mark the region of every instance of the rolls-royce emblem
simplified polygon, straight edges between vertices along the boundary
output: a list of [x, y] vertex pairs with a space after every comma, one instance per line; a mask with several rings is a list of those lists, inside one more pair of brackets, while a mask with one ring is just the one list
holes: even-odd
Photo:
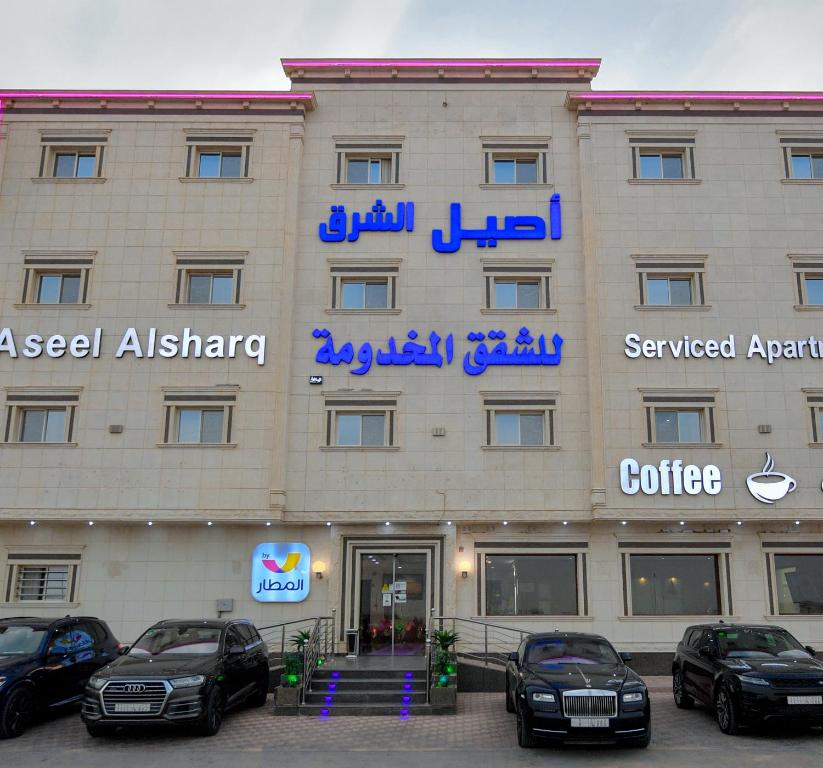
[[124, 685], [124, 691], [128, 693], [144, 693], [146, 690], [146, 685], [142, 683], [133, 683]]

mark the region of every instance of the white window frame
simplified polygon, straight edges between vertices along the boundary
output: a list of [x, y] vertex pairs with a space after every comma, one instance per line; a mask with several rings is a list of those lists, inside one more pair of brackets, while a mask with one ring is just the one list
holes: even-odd
[[[707, 257], [703, 255], [664, 255], [644, 254], [632, 256], [638, 277], [639, 303], [635, 306], [635, 310], [650, 311], [705, 311], [712, 307], [706, 303], [706, 267]], [[687, 305], [675, 304], [651, 304], [648, 300], [649, 295], [648, 280], [653, 278], [680, 279], [688, 279], [691, 284], [691, 293], [692, 303]]]
[[[90, 130], [66, 128], [67, 129], [44, 129], [40, 130], [41, 142], [41, 149], [37, 179], [73, 183], [106, 181], [102, 174], [104, 156], [111, 130]], [[71, 176], [56, 176], [56, 163], [58, 154], [92, 155], [94, 159], [94, 173], [90, 176], [76, 176], [77, 160], [75, 160], [75, 174]]]
[[[14, 545], [6, 547], [6, 561], [4, 571], [5, 582], [3, 585], [2, 604], [9, 606], [68, 606], [77, 605], [79, 601], [80, 573], [83, 547], [65, 547], [57, 545], [31, 546]], [[68, 568], [67, 583], [67, 592], [64, 599], [56, 600], [18, 600], [18, 585], [20, 569], [27, 566], [40, 567], [56, 566]]]
[[[400, 393], [376, 392], [361, 393], [341, 392], [324, 392], [324, 410], [325, 426], [324, 430], [325, 440], [321, 450], [344, 451], [389, 451], [398, 449], [398, 432], [397, 401]], [[337, 445], [338, 415], [361, 415], [384, 414], [384, 444], [376, 446], [370, 445]]]
[[[405, 136], [332, 136], [335, 143], [335, 174], [332, 188], [374, 189], [387, 188], [402, 188], [401, 175], [401, 157], [403, 153]], [[381, 161], [381, 181], [377, 183], [349, 182], [348, 177], [348, 159], [353, 159]]]
[[[250, 182], [254, 180], [251, 174], [251, 151], [256, 131], [252, 129], [216, 129], [214, 130], [184, 130], [186, 151], [185, 160], [185, 174], [180, 177], [181, 181], [228, 183], [235, 182]], [[240, 176], [200, 176], [200, 154], [217, 154], [225, 153], [240, 154]]]
[[[552, 272], [555, 260], [522, 259], [502, 261], [498, 259], [481, 258], [483, 280], [484, 302], [480, 312], [484, 314], [509, 315], [552, 314], [557, 312], [552, 303], [553, 297]], [[503, 282], [538, 282], [538, 308], [502, 308], [496, 306], [496, 285], [498, 281]]]
[[[550, 618], [558, 620], [576, 620], [590, 617], [591, 605], [589, 543], [587, 539], [582, 540], [578, 537], [565, 542], [561, 536], [557, 540], [543, 544], [531, 540], [527, 542], [514, 539], [506, 542], [475, 542], [475, 571], [478, 577], [476, 610], [478, 618], [492, 618], [517, 622]], [[576, 557], [577, 614], [522, 615], [500, 615], [487, 613], [486, 572], [486, 558], [490, 555], [572, 555]]]
[[[718, 411], [717, 390], [653, 390], [640, 388], [645, 416], [645, 427], [646, 439], [643, 443], [643, 447], [719, 447], [718, 436], [719, 428], [717, 417]], [[686, 442], [662, 442], [657, 440], [656, 427], [656, 411], [697, 412], [701, 414], [701, 430], [703, 439], [700, 443]]]
[[[382, 315], [394, 315], [402, 312], [399, 306], [400, 278], [400, 267], [403, 259], [372, 259], [368, 258], [350, 259], [330, 258], [326, 261], [329, 265], [330, 285], [329, 302], [326, 314]], [[342, 308], [342, 284], [349, 281], [358, 282], [387, 282], [387, 306], [383, 308]]]
[[[235, 416], [239, 387], [231, 386], [222, 386], [218, 388], [183, 388], [169, 387], [163, 388], [164, 406], [161, 439], [157, 446], [181, 448], [219, 448], [236, 447], [235, 434]], [[223, 411], [222, 441], [218, 443], [190, 442], [178, 442], [180, 412], [189, 409], [202, 410]]]
[[[57, 309], [64, 310], [74, 308], [86, 309], [90, 307], [89, 298], [91, 276], [97, 251], [23, 251], [23, 265], [24, 269], [20, 304], [16, 304], [15, 308], [26, 308]], [[55, 274], [66, 275], [79, 275], [80, 283], [77, 303], [39, 303], [40, 280], [42, 276]]]
[[[695, 153], [697, 132], [692, 130], [681, 131], [661, 130], [646, 131], [626, 130], [630, 152], [630, 182], [644, 184], [686, 184], [699, 182], [696, 171]], [[661, 175], [654, 177], [642, 177], [640, 155], [661, 155]], [[681, 156], [682, 177], [663, 177], [662, 155], [676, 155]]]
[[[202, 309], [214, 310], [227, 309], [242, 309], [246, 305], [242, 302], [244, 289], [243, 274], [248, 251], [174, 251], [176, 274], [174, 301], [169, 304], [169, 308]], [[189, 281], [191, 276], [199, 274], [231, 275], [233, 280], [233, 301], [229, 303], [189, 303]]]
[[[74, 441], [77, 425], [77, 412], [82, 388], [69, 388], [49, 387], [31, 388], [10, 387], [6, 389], [6, 407], [3, 437], [3, 444], [23, 446], [32, 449], [54, 447], [64, 447], [77, 445]], [[31, 410], [64, 411], [64, 439], [60, 441], [25, 441], [21, 439], [25, 412]]]
[[823, 254], [789, 254], [789, 259], [793, 271], [795, 295], [796, 299], [795, 310], [816, 312], [823, 311], [823, 304], [809, 304], [806, 283], [807, 278], [823, 279]]
[[811, 534], [807, 536], [800, 536], [788, 534], [772, 534], [760, 533], [761, 548], [765, 561], [764, 577], [767, 601], [767, 613], [766, 618], [770, 620], [779, 620], [820, 621], [823, 613], [817, 614], [780, 613], [776, 564], [774, 559], [775, 555], [786, 555], [790, 554], [823, 556], [823, 536]]
[[[556, 450], [560, 448], [558, 441], [558, 400], [559, 396], [557, 392], [521, 392], [503, 391], [491, 392], [485, 391], [479, 393], [483, 399], [483, 407], [485, 415], [484, 438], [483, 450], [525, 451], [542, 450]], [[543, 445], [501, 444], [496, 443], [496, 417], [498, 413], [535, 414], [543, 413]]]
[[[553, 177], [550, 136], [481, 136], [482, 163], [481, 188], [517, 188], [522, 189], [551, 187]], [[517, 182], [515, 168], [515, 182], [496, 182], [494, 160], [515, 160], [519, 159], [536, 160], [536, 182]]]
[[[682, 546], [674, 547], [664, 539], [640, 536], [635, 536], [630, 540], [618, 540], [618, 549], [623, 595], [622, 617], [637, 620], [701, 621], [709, 623], [720, 618], [730, 618], [733, 613], [733, 582], [730, 576], [733, 567], [730, 540], [723, 538], [710, 543], [677, 537]], [[716, 556], [717, 560], [718, 589], [720, 601], [718, 614], [662, 614], [650, 615], [633, 613], [632, 597], [631, 555], [661, 556], [670, 555]]]

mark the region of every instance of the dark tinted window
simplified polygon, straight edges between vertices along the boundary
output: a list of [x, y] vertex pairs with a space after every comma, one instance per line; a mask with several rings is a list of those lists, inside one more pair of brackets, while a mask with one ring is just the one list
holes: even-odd
[[46, 630], [30, 626], [18, 625], [11, 626], [0, 626], [0, 655], [28, 655], [37, 653]]
[[186, 626], [177, 626], [155, 627], [151, 628], [134, 644], [129, 652], [129, 656], [190, 655], [210, 655], [218, 652], [221, 632], [220, 628], [208, 627], [200, 625]]
[[85, 621], [79, 621], [73, 625], [72, 631], [73, 639], [72, 647], [75, 652], [88, 650], [93, 648], [100, 643], [97, 633], [96, 628], [93, 623]]
[[247, 642], [242, 636], [237, 625], [233, 625], [227, 629], [225, 647], [227, 650], [234, 646], [239, 645], [245, 646]]
[[701, 628], [691, 628], [685, 632], [684, 643], [692, 648], [696, 648], [699, 646], [699, 642], [704, 630]]
[[527, 648], [525, 662], [529, 664], [537, 664], [547, 667], [558, 665], [604, 665], [619, 664], [620, 660], [611, 645], [603, 639], [590, 637], [573, 637], [569, 638], [560, 636], [537, 639], [530, 642]]
[[721, 658], [756, 658], [760, 659], [777, 658], [808, 658], [808, 654], [800, 643], [786, 631], [778, 628], [754, 628], [734, 627], [727, 630], [716, 630], [716, 636]]
[[242, 639], [243, 644], [249, 644], [255, 642], [256, 640], [250, 624], [238, 624], [233, 627], [239, 634]]

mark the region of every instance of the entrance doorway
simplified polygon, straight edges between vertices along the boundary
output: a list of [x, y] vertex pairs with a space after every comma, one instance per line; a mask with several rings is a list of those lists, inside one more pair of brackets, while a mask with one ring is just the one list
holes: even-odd
[[431, 570], [431, 550], [392, 550], [358, 551], [356, 582], [358, 589], [360, 654], [391, 656], [400, 655], [421, 655], [425, 653], [426, 626], [431, 606], [430, 574]]

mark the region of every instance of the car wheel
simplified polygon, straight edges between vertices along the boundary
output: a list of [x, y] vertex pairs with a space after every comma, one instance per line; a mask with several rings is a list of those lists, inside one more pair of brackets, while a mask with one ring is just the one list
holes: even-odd
[[35, 709], [34, 695], [28, 687], [19, 687], [10, 693], [0, 715], [0, 738], [16, 738], [23, 734], [32, 722]]
[[739, 733], [740, 729], [740, 718], [738, 708], [731, 693], [725, 684], [719, 688], [715, 698], [715, 711], [718, 725], [721, 731], [728, 735], [735, 735]]
[[248, 699], [249, 706], [253, 708], [263, 707], [266, 704], [268, 696], [268, 676], [260, 682], [258, 686]]
[[511, 713], [515, 712], [514, 706], [512, 702], [510, 689], [508, 679], [506, 680], [505, 693], [506, 697], [505, 704], [506, 712]]
[[520, 713], [517, 714], [517, 723], [516, 727], [518, 744], [521, 748], [531, 748], [535, 746], [535, 740], [530, 730], [529, 725], [524, 716]]
[[672, 683], [673, 687], [673, 696], [675, 705], [681, 709], [690, 709], [694, 707], [694, 699], [685, 692], [683, 675], [681, 670], [677, 669], [673, 673]]
[[224, 714], [225, 704], [223, 694], [219, 687], [214, 686], [211, 691], [207, 699], [203, 715], [198, 727], [199, 735], [206, 736], [213, 736], [218, 733], [222, 725]]

